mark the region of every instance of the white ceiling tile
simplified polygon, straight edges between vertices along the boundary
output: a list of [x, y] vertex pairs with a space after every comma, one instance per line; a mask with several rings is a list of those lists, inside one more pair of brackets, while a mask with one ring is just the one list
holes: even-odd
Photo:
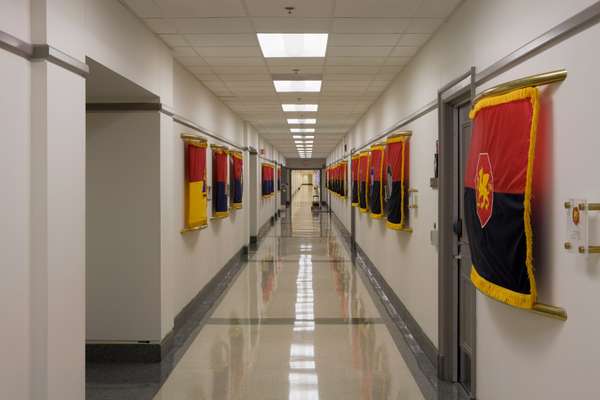
[[249, 46], [241, 47], [225, 46], [223, 47], [195, 47], [196, 52], [201, 56], [206, 57], [262, 57], [262, 54], [258, 46], [253, 47]]
[[325, 61], [327, 65], [357, 65], [370, 66], [381, 65], [385, 62], [385, 57], [327, 57]]
[[264, 61], [262, 57], [204, 57], [205, 62], [210, 65], [221, 66], [226, 66], [237, 65], [242, 67], [245, 66], [257, 66], [264, 65]]
[[354, 66], [326, 65], [325, 68], [326, 73], [331, 73], [342, 74], [346, 73], [351, 74], [374, 74], [379, 73], [380, 67], [376, 66]]
[[[285, 17], [290, 19], [296, 17], [324, 17], [332, 15], [335, 1], [333, 0], [249, 0], [245, 0], [248, 10], [249, 16], [260, 17]], [[290, 16], [284, 7], [291, 6], [295, 7]]]
[[247, 65], [242, 68], [238, 66], [224, 65], [215, 65], [211, 67], [214, 72], [218, 74], [249, 74], [264, 73], [268, 73], [269, 71], [265, 65], [257, 65], [247, 66]]
[[379, 72], [380, 73], [396, 73], [400, 72], [403, 68], [403, 66], [397, 65], [385, 65], [383, 66], [382, 66]]
[[237, 17], [246, 16], [240, 0], [220, 0], [216, 1], [212, 0], [153, 0], [162, 10], [165, 16], [170, 17], [180, 17], [184, 18], [203, 17]]
[[176, 57], [175, 57], [182, 65], [187, 66], [202, 66], [207, 64], [203, 59], [202, 57], [196, 56], [178, 56]]
[[344, 74], [326, 73], [323, 77], [324, 82], [347, 81], [355, 81], [359, 82], [364, 81], [370, 81], [374, 78], [374, 74]]
[[431, 36], [431, 34], [402, 34], [397, 44], [399, 46], [416, 46], [418, 47], [423, 45]]
[[447, 18], [453, 10], [460, 4], [462, 0], [422, 0], [413, 16], [416, 17]]
[[202, 73], [198, 74], [195, 74], [195, 76], [203, 82], [215, 81], [222, 82], [218, 75], [210, 73]]
[[407, 64], [410, 61], [411, 57], [388, 57], [385, 62], [383, 66], [403, 66]]
[[342, 47], [329, 47], [327, 51], [327, 56], [338, 57], [350, 56], [359, 57], [367, 57], [388, 56], [393, 47], [383, 46], [379, 47], [379, 46], [370, 47], [364, 46], [344, 46]]
[[240, 81], [248, 82], [253, 81], [272, 81], [272, 78], [270, 74], [254, 74], [243, 73], [239, 74], [221, 74], [219, 75], [222, 80], [227, 82]]
[[161, 34], [160, 37], [168, 46], [173, 47], [190, 46], [182, 35], [172, 34]]
[[251, 33], [255, 33], [255, 31], [250, 20], [246, 18], [178, 18], [173, 20], [179, 33], [184, 34], [228, 34]]
[[429, 18], [416, 18], [411, 20], [406, 29], [405, 33], [421, 33], [430, 34], [436, 31], [443, 21], [443, 19]]
[[392, 57], [411, 57], [415, 55], [418, 49], [417, 47], [411, 46], [396, 46], [392, 51], [390, 55]]
[[337, 0], [335, 10], [335, 17], [377, 17], [381, 18], [396, 17], [408, 18], [413, 16], [421, 0]]
[[176, 25], [174, 21], [161, 18], [150, 18], [148, 19], [144, 19], [145, 24], [154, 32], [158, 34], [173, 34], [177, 33], [177, 29]]
[[163, 16], [161, 9], [157, 6], [153, 0], [120, 0], [124, 3], [137, 15], [142, 18], [146, 18], [161, 17]]
[[188, 57], [197, 56], [197, 54], [192, 47], [175, 47], [171, 49], [171, 51], [172, 55], [176, 57], [180, 56], [184, 57]]
[[254, 18], [252, 19], [257, 32], [262, 33], [328, 33], [331, 23], [331, 18], [301, 18], [279, 17], [272, 17], [270, 18]]
[[406, 18], [335, 18], [333, 26], [333, 33], [344, 33], [385, 34], [404, 33], [409, 24], [410, 19]]
[[350, 80], [346, 81], [326, 81], [323, 85], [324, 88], [335, 88], [339, 87], [344, 88], [344, 87], [351, 88], [365, 88], [369, 86], [370, 80], [366, 81], [366, 80], [359, 81], [353, 80]]
[[334, 34], [330, 36], [328, 44], [330, 46], [395, 46], [400, 38], [401, 34]]
[[397, 75], [397, 73], [381, 73], [376, 75], [374, 80], [377, 81], [392, 81]]
[[185, 35], [185, 38], [190, 45], [200, 47], [236, 46], [258, 46], [258, 41], [255, 34], [246, 34], [193, 34]]
[[205, 65], [203, 66], [192, 66], [186, 67], [192, 74], [196, 75], [209, 74], [213, 73], [213, 72], [209, 66]]

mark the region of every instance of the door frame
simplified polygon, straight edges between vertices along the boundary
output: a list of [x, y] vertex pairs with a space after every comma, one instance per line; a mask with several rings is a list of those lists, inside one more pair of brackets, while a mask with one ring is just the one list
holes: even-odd
[[[450, 82], [438, 91], [438, 134], [439, 144], [438, 225], [439, 229], [438, 274], [438, 376], [442, 381], [457, 382], [459, 377], [459, 356], [458, 352], [459, 334], [458, 308], [459, 304], [459, 294], [458, 290], [459, 276], [455, 267], [455, 250], [457, 246], [457, 241], [452, 227], [457, 218], [454, 200], [455, 190], [454, 186], [457, 181], [458, 165], [456, 146], [459, 107], [474, 99], [475, 91], [475, 68], [471, 67], [469, 71]], [[471, 83], [456, 90], [456, 86], [469, 77]], [[473, 378], [473, 393], [475, 393], [475, 375]]]

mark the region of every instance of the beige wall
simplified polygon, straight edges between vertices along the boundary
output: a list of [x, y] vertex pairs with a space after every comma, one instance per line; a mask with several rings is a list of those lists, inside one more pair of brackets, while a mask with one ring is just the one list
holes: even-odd
[[[505, 306], [477, 294], [477, 397], [484, 400], [531, 397], [553, 399], [572, 397], [591, 398], [598, 393], [593, 380], [594, 366], [600, 355], [594, 340], [600, 331], [600, 323], [589, 317], [589, 310], [600, 304], [597, 294], [599, 258], [594, 256], [587, 260], [567, 254], [562, 248], [565, 227], [562, 203], [570, 197], [599, 198], [600, 187], [585, 183], [594, 181], [595, 150], [599, 138], [593, 134], [595, 127], [593, 94], [600, 85], [600, 80], [594, 72], [600, 62], [597, 52], [592, 52], [600, 35], [600, 26], [595, 25], [513, 68], [478, 90], [500, 82], [536, 73], [565, 68], [570, 72], [566, 82], [543, 91], [544, 115], [538, 149], [538, 160], [545, 160], [545, 176], [536, 187], [536, 255], [540, 301], [564, 306], [569, 311], [569, 320], [564, 323]], [[438, 88], [473, 65], [481, 70], [592, 3], [592, 1], [511, 1], [466, 1], [448, 20], [344, 139], [349, 148], [358, 147], [435, 98]], [[437, 112], [431, 112], [405, 127], [413, 131], [411, 142], [411, 186], [419, 189], [419, 209], [412, 217], [413, 235], [408, 235], [387, 230], [380, 223], [360, 214], [357, 218], [357, 241], [378, 266], [384, 276], [433, 342], [437, 344], [437, 250], [429, 242], [429, 232], [437, 219], [437, 191], [429, 188], [435, 140], [437, 136]], [[350, 201], [341, 203], [333, 198], [333, 209], [349, 227]], [[342, 156], [340, 145], [328, 160], [335, 160]], [[598, 239], [597, 224], [594, 224], [593, 238]]]

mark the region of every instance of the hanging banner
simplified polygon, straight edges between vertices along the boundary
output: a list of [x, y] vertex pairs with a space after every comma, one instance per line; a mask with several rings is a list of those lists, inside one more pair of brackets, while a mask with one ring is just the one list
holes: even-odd
[[539, 111], [538, 92], [537, 88], [527, 88], [512, 91], [506, 94], [480, 99], [469, 113], [474, 125], [464, 183], [465, 220], [473, 265], [471, 271], [471, 280], [480, 291], [495, 299], [515, 307], [531, 309], [536, 301], [536, 287], [533, 262], [533, 238], [531, 220], [531, 200], [536, 137]]
[[267, 163], [262, 163], [262, 196], [267, 197], [271, 196], [274, 192], [274, 166]]
[[359, 210], [362, 212], [367, 212], [368, 210], [367, 190], [368, 186], [368, 175], [369, 151], [364, 151], [359, 154], [358, 176], [359, 184], [359, 189], [358, 193], [359, 197]]
[[384, 215], [383, 200], [383, 187], [382, 182], [383, 172], [384, 144], [376, 144], [371, 147], [369, 170], [369, 200], [368, 202], [371, 210], [370, 214], [372, 218], [379, 219]]
[[184, 141], [185, 175], [185, 220], [183, 233], [200, 229], [207, 226], [207, 202], [206, 179], [206, 153], [207, 143], [205, 139], [191, 135], [184, 134], [182, 137]]
[[409, 230], [409, 211], [408, 207], [409, 171], [409, 144], [410, 132], [405, 132], [393, 135], [386, 139], [385, 158], [385, 183], [386, 187], [385, 192], [385, 212], [387, 216], [386, 226], [391, 229], [398, 230]]
[[213, 174], [213, 216], [217, 218], [223, 218], [229, 216], [227, 187], [228, 179], [228, 150], [223, 146], [211, 144], [213, 158], [212, 162]]
[[354, 155], [351, 159], [351, 202], [352, 206], [358, 206], [359, 202], [358, 189], [358, 167], [359, 157]]
[[229, 152], [231, 156], [230, 158], [231, 196], [232, 208], [237, 209], [242, 209], [243, 193], [243, 156], [242, 152], [236, 151]]
[[347, 161], [343, 161], [341, 162], [340, 173], [340, 194], [344, 200], [345, 198], [346, 200], [347, 192]]

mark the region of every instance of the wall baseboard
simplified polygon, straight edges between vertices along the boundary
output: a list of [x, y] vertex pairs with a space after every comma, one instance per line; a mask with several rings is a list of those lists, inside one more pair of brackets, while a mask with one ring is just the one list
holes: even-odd
[[173, 330], [167, 334], [160, 343], [86, 343], [86, 362], [95, 363], [157, 363], [162, 361], [167, 355], [178, 347], [178, 343], [184, 343], [194, 330], [185, 328], [188, 323], [202, 320], [211, 310], [223, 293], [229, 286], [247, 259], [248, 247], [243, 245], [219, 271], [175, 317]]
[[[372, 261], [360, 246], [355, 241], [354, 243], [357, 255], [357, 266], [363, 270], [365, 276], [370, 282], [375, 294], [382, 303], [391, 319], [399, 330], [403, 331], [407, 329], [416, 342], [416, 347], [411, 345], [411, 351], [418, 357], [419, 353], [424, 354], [436, 370], [438, 363], [438, 350], [406, 307], [385, 279]], [[352, 239], [350, 233], [335, 214], [332, 213], [335, 222], [342, 232], [342, 237], [346, 241], [350, 248], [352, 248]]]

